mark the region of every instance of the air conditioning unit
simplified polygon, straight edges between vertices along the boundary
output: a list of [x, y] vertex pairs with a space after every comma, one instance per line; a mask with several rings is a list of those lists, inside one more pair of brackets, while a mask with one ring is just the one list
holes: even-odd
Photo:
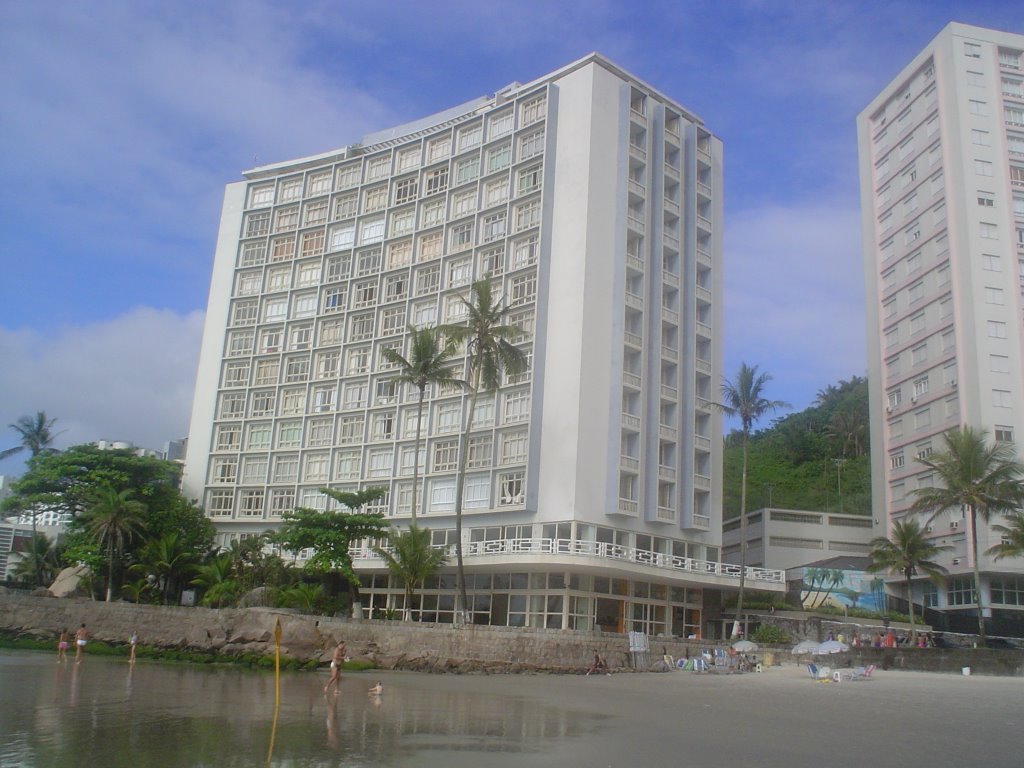
[[925, 533], [930, 533], [934, 531], [934, 527], [932, 524], [928, 524], [925, 528]]
[[958, 529], [960, 524], [959, 521], [953, 520], [955, 521], [951, 521], [950, 525], [951, 529]]
[[957, 388], [958, 384], [959, 383], [955, 380], [951, 380], [953, 381], [950, 381], [950, 388], [954, 388], [953, 389]]
[[952, 564], [955, 565], [960, 565], [961, 561], [961, 558], [957, 557], [952, 559]]
[[918, 397], [917, 396], [913, 396], [911, 399], [911, 403], [917, 403], [918, 399]]
[[891, 405], [887, 405], [886, 407], [886, 411], [887, 413], [891, 413], [893, 410], [893, 406]]

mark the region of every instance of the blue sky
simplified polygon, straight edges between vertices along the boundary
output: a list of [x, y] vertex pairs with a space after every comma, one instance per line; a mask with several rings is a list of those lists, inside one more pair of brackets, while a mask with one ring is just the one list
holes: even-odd
[[[356, 141], [364, 133], [402, 123], [489, 93], [513, 81], [526, 82], [592, 51], [600, 52], [700, 115], [725, 144], [725, 374], [747, 360], [773, 375], [769, 395], [804, 409], [822, 387], [866, 371], [854, 119], [860, 108], [951, 20], [1024, 33], [1024, 13], [1009, 0], [966, 2], [735, 2], [583, 0], [579, 2], [270, 2], [5, 2], [0, 7], [0, 153], [7, 183], [0, 185], [0, 251], [4, 299], [0, 307], [0, 426], [40, 409], [59, 419], [61, 446], [108, 437], [154, 447], [186, 433], [223, 186], [254, 165], [318, 153]], [[0, 473], [20, 472], [20, 461], [0, 462]], [[14, 444], [14, 432], [1, 429], [0, 448]]]

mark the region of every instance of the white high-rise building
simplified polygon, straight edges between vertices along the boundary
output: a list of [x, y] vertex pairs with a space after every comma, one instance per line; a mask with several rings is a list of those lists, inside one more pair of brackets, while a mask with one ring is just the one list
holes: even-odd
[[[200, 500], [224, 537], [246, 536], [274, 526], [292, 507], [327, 508], [319, 488], [388, 487], [389, 493], [374, 507], [397, 525], [409, 524], [416, 436], [416, 391], [396, 385], [382, 349], [406, 350], [408, 328], [459, 322], [471, 282], [488, 277], [511, 311], [508, 321], [523, 330], [516, 342], [531, 362], [526, 372], [506, 378], [500, 391], [479, 398], [468, 448], [464, 548], [475, 622], [690, 635], [701, 633], [705, 588], [729, 588], [737, 582], [737, 568], [719, 564], [721, 421], [713, 406], [721, 364], [721, 144], [692, 113], [596, 54], [525, 85], [517, 84], [427, 118], [370, 135], [340, 150], [254, 169], [226, 189], [188, 445], [183, 488]], [[420, 458], [419, 523], [432, 528], [435, 545], [452, 545], [459, 436], [468, 396], [446, 390], [429, 392]], [[366, 610], [400, 607], [401, 589], [389, 582], [383, 563], [366, 550], [356, 560]], [[453, 579], [447, 572], [429, 585], [420, 609], [424, 618], [452, 621]], [[754, 585], [782, 590], [782, 573], [757, 569], [750, 573]]]
[[[1019, 444], [1024, 442], [1024, 91], [1024, 36], [956, 24], [949, 24], [858, 116], [858, 130], [868, 326], [874, 509], [879, 534], [886, 535], [888, 524], [905, 514], [914, 500], [913, 491], [936, 481], [917, 460], [942, 449], [942, 433], [961, 424], [988, 431], [989, 438]], [[922, 580], [915, 588], [919, 603], [975, 616], [969, 522], [957, 509], [934, 520], [928, 530], [938, 542], [953, 548], [940, 559], [952, 575], [943, 589]], [[1024, 560], [996, 560], [981, 554], [983, 604], [991, 607], [994, 629], [1020, 626], [1024, 604]], [[978, 545], [982, 553], [1000, 540], [998, 532], [979, 524]]]

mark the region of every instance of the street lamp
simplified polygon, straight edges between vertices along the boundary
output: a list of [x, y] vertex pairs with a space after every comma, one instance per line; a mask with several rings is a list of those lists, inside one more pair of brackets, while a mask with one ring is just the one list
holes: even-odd
[[838, 458], [831, 461], [836, 465], [837, 477], [837, 491], [838, 497], [839, 513], [843, 514], [843, 507], [841, 487], [841, 469], [843, 465], [847, 460], [844, 458]]

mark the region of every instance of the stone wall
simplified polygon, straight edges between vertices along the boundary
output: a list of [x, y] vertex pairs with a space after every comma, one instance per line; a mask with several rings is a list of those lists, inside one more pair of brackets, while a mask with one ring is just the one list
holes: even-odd
[[[226, 653], [272, 654], [275, 622], [281, 620], [283, 654], [288, 657], [327, 663], [335, 642], [344, 639], [353, 658], [365, 658], [387, 668], [445, 671], [515, 672], [520, 671], [581, 672], [589, 666], [596, 651], [604, 655], [612, 669], [633, 669], [627, 636], [610, 633], [480, 626], [458, 628], [442, 624], [321, 618], [289, 611], [259, 608], [223, 609], [168, 607], [0, 594], [0, 633], [56, 639], [63, 627], [72, 632], [84, 623], [94, 639], [113, 644], [124, 644], [135, 629], [142, 644], [161, 648], [190, 649]], [[881, 669], [927, 670], [960, 673], [962, 667], [971, 667], [973, 674], [1024, 675], [1024, 653], [1017, 651], [957, 649], [882, 649], [862, 648], [828, 658], [827, 663], [836, 668], [874, 663]], [[650, 658], [656, 661], [665, 652], [676, 658], [696, 654], [713, 643], [652, 637]], [[786, 648], [773, 649], [775, 663], [799, 663]]]

